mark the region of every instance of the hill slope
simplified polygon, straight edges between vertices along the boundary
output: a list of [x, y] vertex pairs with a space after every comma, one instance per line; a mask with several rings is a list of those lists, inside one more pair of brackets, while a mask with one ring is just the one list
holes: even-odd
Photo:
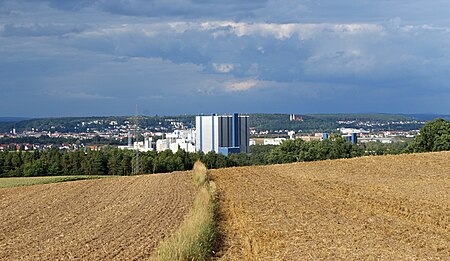
[[447, 259], [450, 254], [449, 214], [450, 210], [450, 152], [415, 154], [395, 156], [368, 157], [340, 160], [256, 167], [245, 167], [210, 171], [218, 187], [221, 220], [219, 226], [223, 233], [223, 246], [218, 255], [223, 260], [314, 260], [352, 259], [365, 260], [381, 259], [396, 260], [438, 258]]
[[170, 235], [179, 225], [192, 206], [195, 192], [190, 171], [170, 174], [139, 176], [79, 181], [4, 189], [0, 189], [0, 260], [53, 260], [70, 259], [93, 260], [131, 260], [148, 258], [162, 239]]

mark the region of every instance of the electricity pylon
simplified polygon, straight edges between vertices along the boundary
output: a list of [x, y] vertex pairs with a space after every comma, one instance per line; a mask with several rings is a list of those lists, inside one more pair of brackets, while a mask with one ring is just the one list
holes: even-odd
[[135, 145], [136, 143], [135, 150], [135, 159], [132, 166], [132, 171], [133, 175], [136, 175], [141, 173], [140, 167], [139, 152], [139, 120], [138, 105], [136, 105], [135, 115], [133, 119], [134, 129]]

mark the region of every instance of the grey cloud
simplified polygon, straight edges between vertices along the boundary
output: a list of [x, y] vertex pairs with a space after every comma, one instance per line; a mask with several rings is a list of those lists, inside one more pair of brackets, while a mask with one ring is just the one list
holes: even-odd
[[46, 93], [48, 94], [55, 97], [60, 100], [83, 100], [81, 101], [90, 100], [104, 100], [117, 99], [116, 97], [106, 96], [97, 94], [87, 93], [83, 91], [79, 92], [75, 92], [58, 90], [53, 90]]
[[[218, 23], [181, 23], [174, 25], [139, 25], [100, 29], [75, 36], [71, 39], [73, 47], [85, 48], [123, 57], [157, 57], [177, 63], [192, 63], [202, 66], [207, 73], [225, 73], [217, 69], [219, 65], [228, 65], [225, 72], [239, 78], [245, 78], [250, 76], [269, 81], [288, 82], [303, 80], [315, 81], [320, 80], [332, 81], [337, 80], [353, 83], [365, 80], [369, 82], [381, 82], [398, 77], [417, 77], [424, 65], [437, 67], [435, 73], [442, 74], [439, 68], [447, 63], [442, 57], [448, 56], [450, 51], [446, 44], [449, 39], [442, 32], [421, 27], [400, 26], [393, 31], [385, 26], [366, 24], [258, 24], [217, 22]], [[429, 51], [428, 46], [437, 46]], [[406, 47], [404, 42], [410, 42]]]
[[[385, 25], [363, 24], [290, 24], [222, 22], [192, 22], [116, 25], [97, 26], [69, 36], [62, 41], [57, 38], [49, 43], [115, 56], [117, 60], [127, 61], [128, 57], [160, 58], [178, 64], [188, 63], [199, 65], [207, 74], [226, 73], [238, 78], [250, 77], [268, 81], [291, 82], [300, 80], [357, 83], [363, 81], [373, 83], [402, 78], [406, 79], [421, 77], [430, 79], [430, 75], [423, 75], [422, 71], [439, 75], [446, 75], [442, 70], [448, 64], [447, 59], [450, 54], [448, 29], [444, 27], [417, 26], [403, 25], [399, 22]], [[51, 26], [47, 28], [39, 25], [29, 27], [6, 25], [3, 35], [56, 35], [74, 31], [70, 26]], [[218, 65], [224, 65], [233, 69], [218, 70]]]
[[431, 23], [443, 25], [450, 23], [450, 18], [448, 14], [450, 3], [446, 0], [423, 1], [419, 0], [381, 0], [377, 1], [345, 0], [336, 1], [332, 0], [257, 0], [241, 1], [235, 0], [217, 1], [193, 0], [88, 0], [3, 0], [7, 3], [23, 3], [21, 4], [9, 4], [16, 6], [24, 6], [28, 4], [44, 4], [59, 10], [78, 12], [88, 10], [96, 10], [111, 14], [142, 17], [149, 17], [166, 19], [217, 20], [228, 20], [254, 22], [299, 23], [376, 23], [398, 17], [409, 23], [422, 24]]
[[237, 18], [251, 12], [256, 9], [264, 7], [267, 1], [263, 0], [239, 1], [227, 0], [229, 1], [218, 1], [214, 2], [210, 1], [180, 0], [171, 0], [173, 1], [159, 0], [148, 1], [140, 0], [135, 1], [125, 0], [103, 0], [98, 2], [98, 7], [108, 12], [125, 15], [147, 16], [154, 17], [162, 17], [169, 16], [189, 18], [207, 17], [211, 18], [216, 17], [220, 17]]
[[76, 11], [95, 5], [97, 1], [93, 0], [65, 0], [61, 1], [55, 0], [50, 0], [50, 6], [54, 7], [55, 8], [65, 10]]
[[[62, 114], [78, 113], [119, 114], [128, 107], [133, 114], [134, 103], [142, 103], [148, 112], [167, 113], [227, 112], [230, 107], [243, 111], [302, 111], [306, 112], [347, 111], [372, 111], [395, 112], [404, 111], [420, 102], [425, 104], [417, 110], [448, 110], [450, 59], [450, 31], [442, 10], [448, 10], [446, 1], [436, 0], [436, 19], [432, 18], [430, 4], [422, 1], [293, 1], [230, 1], [215, 3], [208, 1], [43, 1], [7, 0], [0, 2], [0, 70], [1, 86], [0, 111], [6, 111], [14, 106], [13, 101], [21, 97], [29, 104], [45, 103], [60, 106]], [[54, 109], [43, 105], [40, 114], [52, 115]], [[21, 113], [26, 116], [30, 108], [24, 105]], [[418, 9], [424, 9], [424, 14], [417, 14]]]
[[23, 24], [15, 24], [9, 23], [11, 24], [4, 24], [2, 32], [2, 36], [8, 37], [13, 36], [32, 36], [36, 37], [43, 36], [63, 36], [70, 33], [79, 33], [88, 29], [89, 27], [85, 25], [78, 25], [56, 24], [43, 24], [39, 23]]
[[94, 9], [103, 11], [107, 13], [130, 16], [161, 17], [169, 17], [188, 18], [193, 19], [201, 17], [206, 18], [216, 18], [218, 17], [232, 19], [244, 18], [251, 14], [255, 11], [266, 6], [268, 0], [258, 0], [240, 1], [236, 0], [216, 1], [194, 0], [102, 0], [66, 0], [62, 1], [58, 0], [20, 0], [28, 2], [39, 2], [46, 3], [53, 8], [66, 11], [77, 11], [89, 9]]

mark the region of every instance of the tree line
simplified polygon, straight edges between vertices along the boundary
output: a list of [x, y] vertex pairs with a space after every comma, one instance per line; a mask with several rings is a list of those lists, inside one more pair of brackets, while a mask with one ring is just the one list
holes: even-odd
[[[51, 144], [56, 146], [58, 145], [67, 144], [88, 145], [92, 144], [97, 145], [120, 145], [126, 142], [127, 137], [120, 140], [116, 140], [114, 139], [101, 137], [97, 135], [92, 138], [81, 140], [77, 138], [73, 137], [51, 137], [42, 135], [44, 136], [36, 137], [31, 136], [23, 137], [4, 137], [0, 138], [0, 144], [19, 144], [22, 146], [25, 144], [37, 144], [35, 145], [44, 144], [46, 145]], [[16, 150], [14, 145], [10, 150]]]
[[450, 150], [450, 121], [447, 121], [441, 118], [429, 122], [420, 129], [420, 133], [407, 149], [407, 152], [420, 152], [439, 151], [443, 151]]
[[[43, 151], [10, 151], [0, 152], [0, 177], [23, 176], [47, 176], [70, 175], [131, 175], [137, 172], [132, 168], [139, 159], [139, 168], [138, 173], [161, 173], [188, 170], [192, 169], [194, 162], [200, 159], [209, 169], [237, 166], [260, 165], [298, 161], [300, 159], [291, 156], [293, 152], [289, 152], [285, 149], [290, 147], [291, 141], [286, 141], [281, 146], [265, 145], [251, 146], [250, 154], [231, 154], [227, 156], [213, 152], [204, 153], [200, 152], [194, 153], [188, 153], [181, 149], [174, 153], [170, 150], [159, 152], [154, 151], [142, 152], [136, 158], [136, 152], [131, 150], [121, 150], [114, 147], [105, 147], [100, 150], [79, 150], [73, 151], [54, 149]], [[316, 160], [328, 158], [334, 158], [355, 156], [361, 154], [355, 152], [359, 148], [346, 142], [342, 138], [335, 141], [328, 141], [324, 143], [316, 142], [309, 143], [298, 140], [294, 142], [303, 146], [300, 150], [308, 150], [303, 160]], [[323, 153], [329, 153], [329, 156], [323, 156]], [[320, 149], [313, 150], [317, 145]], [[326, 152], [320, 150], [326, 148]]]
[[[376, 154], [422, 152], [431, 151], [450, 150], [450, 122], [439, 119], [428, 123], [420, 131], [420, 135], [407, 147], [402, 146], [396, 147], [378, 146], [376, 150], [368, 150], [367, 145], [359, 145], [351, 144], [338, 135], [333, 135], [327, 140], [306, 142], [300, 139], [288, 140], [277, 146], [264, 145], [250, 146], [250, 154], [231, 154], [227, 156], [213, 152], [204, 153], [200, 152], [194, 153], [188, 153], [181, 149], [174, 153], [169, 150], [161, 152], [152, 151], [139, 153], [138, 158], [133, 150], [121, 150], [114, 147], [106, 147], [100, 150], [80, 150], [72, 151], [53, 149], [46, 151], [26, 151], [0, 152], [0, 177], [21, 176], [46, 176], [69, 175], [131, 175], [135, 173], [161, 173], [188, 170], [192, 169], [194, 162], [200, 159], [209, 169], [237, 166], [260, 165], [345, 158]], [[140, 169], [136, 172], [133, 167], [138, 159]]]

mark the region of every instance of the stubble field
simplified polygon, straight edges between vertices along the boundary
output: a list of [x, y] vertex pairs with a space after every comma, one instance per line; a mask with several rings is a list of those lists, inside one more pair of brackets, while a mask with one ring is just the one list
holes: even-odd
[[[213, 259], [226, 260], [382, 260], [447, 260], [450, 255], [450, 152], [371, 157], [280, 165], [210, 170], [210, 175], [217, 186], [218, 216], [217, 228], [219, 239]], [[46, 260], [69, 259], [96, 260], [139, 260], [152, 258], [159, 243], [174, 233], [192, 208], [196, 191], [192, 178], [192, 171], [179, 173], [78, 181], [0, 189], [0, 260]]]
[[334, 260], [338, 259], [351, 260], [448, 260], [450, 253], [450, 152], [377, 157], [368, 157], [329, 161], [255, 167], [246, 167], [216, 170], [211, 171], [212, 176], [217, 185], [219, 198], [219, 229], [222, 234], [221, 247], [215, 257], [224, 260]]
[[193, 205], [195, 190], [190, 172], [180, 172], [178, 173], [79, 181], [12, 188], [0, 189], [0, 260], [52, 260], [71, 259], [94, 260], [143, 260], [153, 254], [159, 242], [173, 233]]

